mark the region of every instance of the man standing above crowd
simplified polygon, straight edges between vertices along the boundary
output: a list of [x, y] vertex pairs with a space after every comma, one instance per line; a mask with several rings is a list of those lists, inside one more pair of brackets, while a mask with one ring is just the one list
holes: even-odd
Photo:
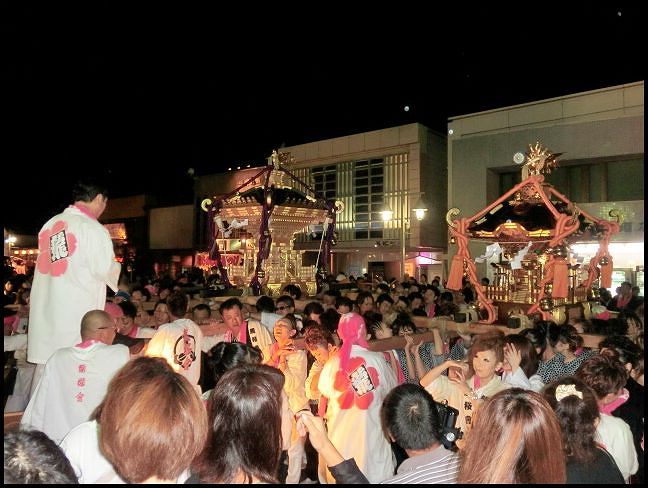
[[109, 233], [97, 220], [105, 210], [107, 203], [107, 190], [97, 182], [86, 180], [77, 183], [73, 190], [73, 204], [47, 222], [39, 233], [39, 253], [32, 285], [28, 342], [28, 361], [37, 364], [33, 385], [37, 384], [46, 362], [55, 351], [61, 348], [70, 347], [80, 342], [79, 322], [87, 311], [104, 309], [107, 285], [116, 291], [121, 266], [116, 261]]

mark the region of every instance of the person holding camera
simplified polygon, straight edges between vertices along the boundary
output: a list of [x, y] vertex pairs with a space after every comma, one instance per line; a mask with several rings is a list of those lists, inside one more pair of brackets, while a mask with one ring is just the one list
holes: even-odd
[[[443, 421], [439, 416], [438, 407], [431, 395], [421, 385], [411, 384], [402, 384], [391, 390], [384, 400], [381, 409], [381, 421], [385, 434], [405, 450], [409, 457], [398, 467], [396, 475], [379, 482], [386, 484], [425, 483], [440, 484], [444, 483], [455, 484], [460, 465], [458, 453], [443, 446], [441, 441], [444, 430]], [[328, 438], [322, 419], [307, 413], [300, 417], [299, 427], [307, 431], [314, 448], [324, 457], [337, 483], [367, 483], [366, 478], [362, 475], [353, 458], [345, 460]]]
[[[484, 398], [493, 396], [500, 391], [510, 388], [511, 384], [503, 383], [497, 373], [502, 367], [504, 363], [504, 340], [501, 334], [489, 333], [478, 336], [471, 347], [467, 364], [459, 361], [449, 360], [432, 369], [421, 378], [420, 384], [438, 401], [447, 401], [449, 406], [459, 411], [458, 427], [465, 435], [470, 428], [476, 411]], [[442, 375], [445, 370], [449, 370], [447, 377]], [[462, 447], [462, 443], [458, 443], [458, 447]]]

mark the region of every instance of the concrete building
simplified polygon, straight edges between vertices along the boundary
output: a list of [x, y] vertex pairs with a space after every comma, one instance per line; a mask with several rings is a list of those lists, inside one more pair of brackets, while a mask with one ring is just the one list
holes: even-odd
[[[529, 145], [539, 141], [554, 153], [561, 153], [558, 169], [546, 179], [580, 207], [594, 215], [609, 219], [608, 213], [611, 208], [619, 209], [625, 218], [620, 232], [613, 240], [610, 250], [614, 258], [613, 290], [622, 280], [630, 280], [643, 288], [644, 242], [643, 213], [644, 195], [644, 81], [450, 118], [448, 125], [448, 208], [457, 207], [462, 211], [460, 217], [471, 216], [504, 193], [520, 180], [520, 167], [513, 162], [513, 154], [526, 151]], [[572, 245], [572, 252], [591, 257], [594, 247], [583, 244]], [[470, 243], [471, 256], [483, 254], [484, 244]], [[488, 276], [491, 267], [485, 263], [477, 266], [479, 276]], [[457, 249], [450, 245], [447, 256], [451, 259]]]
[[[343, 201], [344, 210], [337, 219], [338, 244], [334, 249], [332, 269], [356, 275], [366, 272], [382, 273], [387, 277], [402, 277], [401, 260], [405, 254], [405, 273], [417, 277], [422, 271], [429, 275], [441, 273], [442, 256], [446, 249], [446, 233], [444, 220], [446, 192], [446, 144], [445, 137], [420, 124], [410, 124], [285, 148], [295, 159], [294, 172], [304, 178], [309, 178], [316, 190], [325, 193], [326, 197]], [[320, 239], [303, 235], [298, 238], [299, 245], [310, 249], [317, 249]], [[421, 199], [429, 210], [421, 221], [416, 219], [413, 211]], [[393, 213], [392, 220], [384, 221], [382, 211], [388, 207]]]

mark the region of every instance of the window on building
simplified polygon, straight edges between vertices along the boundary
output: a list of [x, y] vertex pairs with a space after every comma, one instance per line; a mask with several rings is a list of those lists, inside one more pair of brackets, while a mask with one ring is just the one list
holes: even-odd
[[356, 161], [354, 165], [354, 205], [355, 239], [371, 239], [382, 238], [384, 225], [381, 213], [384, 201], [384, 159], [375, 159]]
[[521, 182], [521, 173], [519, 170], [517, 171], [504, 172], [499, 174], [499, 195], [503, 195], [517, 184]]
[[644, 200], [644, 163], [643, 158], [638, 159], [608, 162], [607, 165], [607, 201]]
[[[560, 192], [566, 196], [572, 201], [580, 203], [588, 203], [612, 201], [644, 200], [644, 186], [643, 179], [644, 175], [643, 158], [636, 159], [611, 161], [602, 161], [591, 163], [561, 166], [555, 171], [545, 177], [546, 181], [551, 184]], [[499, 183], [500, 195], [508, 191], [515, 185], [521, 181], [521, 171], [517, 169], [499, 173]]]
[[327, 200], [336, 198], [337, 178], [336, 165], [332, 165], [328, 166], [312, 168], [311, 173], [313, 181], [313, 187], [317, 193]]

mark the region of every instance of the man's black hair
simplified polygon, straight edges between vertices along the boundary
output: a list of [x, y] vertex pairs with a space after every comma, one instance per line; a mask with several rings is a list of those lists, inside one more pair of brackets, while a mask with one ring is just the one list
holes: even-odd
[[441, 442], [441, 427], [437, 407], [431, 395], [421, 386], [417, 384], [403, 384], [396, 387], [385, 397], [381, 410], [381, 417], [383, 429], [394, 438], [396, 443], [406, 450], [424, 450], [433, 447]]
[[261, 295], [257, 300], [255, 305], [258, 312], [262, 312], [275, 313], [275, 305], [274, 300], [270, 297], [265, 295]]
[[292, 284], [287, 284], [282, 291], [287, 294], [292, 296], [293, 294], [295, 298], [298, 301], [301, 297], [302, 293], [301, 289], [298, 285]]
[[43, 432], [36, 430], [17, 430], [4, 433], [4, 484], [78, 484], [78, 480], [68, 459], [60, 447]]
[[73, 187], [72, 192], [72, 201], [75, 202], [77, 201], [90, 202], [98, 195], [102, 195], [106, 198], [108, 198], [108, 189], [104, 182], [99, 177], [85, 177], [78, 180]]
[[129, 301], [123, 301], [117, 304], [122, 310], [125, 316], [131, 317], [131, 318], [135, 319], [137, 315], [137, 309], [135, 305], [131, 302]]

